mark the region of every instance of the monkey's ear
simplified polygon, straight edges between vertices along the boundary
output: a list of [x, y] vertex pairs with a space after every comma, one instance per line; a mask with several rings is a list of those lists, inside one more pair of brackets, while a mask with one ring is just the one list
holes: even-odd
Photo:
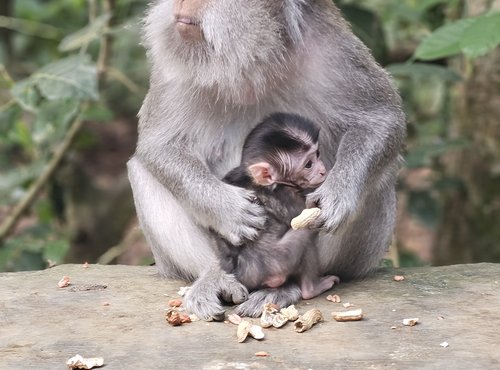
[[263, 186], [267, 186], [271, 185], [275, 183], [276, 179], [275, 180], [276, 174], [274, 168], [270, 164], [266, 162], [259, 162], [248, 167], [248, 170], [254, 182], [259, 185]]

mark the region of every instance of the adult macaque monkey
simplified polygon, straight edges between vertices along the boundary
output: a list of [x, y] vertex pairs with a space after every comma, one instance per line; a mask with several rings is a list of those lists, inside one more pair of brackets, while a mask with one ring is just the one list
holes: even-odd
[[322, 209], [321, 216], [313, 226], [319, 230], [320, 275], [335, 275], [345, 280], [364, 276], [377, 266], [390, 241], [395, 217], [395, 184], [405, 133], [405, 126], [400, 99], [387, 74], [376, 63], [365, 46], [355, 37], [331, 0], [159, 0], [152, 5], [147, 15], [144, 39], [152, 65], [150, 88], [140, 112], [139, 138], [135, 155], [129, 162], [129, 173], [138, 215], [144, 232], [152, 248], [158, 270], [163, 276], [194, 280], [192, 288], [184, 300], [188, 310], [207, 320], [220, 315], [222, 311], [220, 298], [240, 304], [236, 311], [243, 315], [259, 315], [263, 302], [272, 301], [279, 305], [285, 305], [300, 298], [300, 288], [290, 284], [279, 288], [258, 290], [247, 296], [247, 289], [219, 266], [209, 228], [214, 230], [236, 246], [257, 236], [265, 221], [263, 208], [252, 202], [253, 192], [221, 182], [220, 178], [239, 164], [242, 144], [254, 126], [272, 112], [279, 111], [295, 113], [309, 118], [321, 127], [322, 158], [329, 173], [323, 184], [307, 197], [308, 205], [316, 204]]

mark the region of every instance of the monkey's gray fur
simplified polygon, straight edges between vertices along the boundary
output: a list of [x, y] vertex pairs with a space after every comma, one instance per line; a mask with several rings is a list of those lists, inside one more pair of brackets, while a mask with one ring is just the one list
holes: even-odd
[[[236, 245], [255, 237], [265, 222], [262, 209], [251, 201], [252, 192], [223, 183], [220, 178], [239, 163], [242, 143], [252, 128], [272, 111], [295, 113], [309, 118], [321, 127], [320, 143], [321, 155], [329, 174], [325, 182], [307, 198], [309, 204], [318, 203], [321, 209], [319, 248], [321, 274], [335, 274], [342, 280], [363, 277], [377, 266], [391, 240], [395, 216], [395, 183], [405, 136], [405, 125], [400, 99], [387, 74], [375, 62], [367, 49], [352, 33], [331, 0], [161, 0], [151, 5], [145, 24], [145, 42], [152, 67], [149, 91], [140, 112], [139, 137], [136, 152], [128, 165], [137, 212], [145, 235], [151, 246], [159, 273], [164, 276], [191, 280], [195, 283], [185, 299], [186, 308], [206, 320], [219, 316], [223, 312], [220, 297], [239, 303], [237, 313], [253, 316], [260, 314], [263, 303], [269, 300], [283, 306], [300, 299], [300, 291], [295, 284], [272, 290], [260, 290], [247, 297], [247, 290], [232, 276], [223, 272], [218, 263], [208, 228], [212, 228]], [[192, 15], [205, 36], [201, 41], [183, 39], [177, 31], [173, 7], [181, 8], [202, 4]]]

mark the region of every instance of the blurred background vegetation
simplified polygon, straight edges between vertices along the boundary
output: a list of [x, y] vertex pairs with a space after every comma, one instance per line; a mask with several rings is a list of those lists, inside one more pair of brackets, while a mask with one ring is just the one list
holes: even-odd
[[[2, 0], [0, 7], [0, 271], [39, 269], [58, 263], [69, 262], [148, 264], [153, 260], [137, 225], [125, 164], [134, 151], [137, 132], [136, 114], [147, 89], [149, 71], [140, 42], [140, 21], [148, 1], [134, 0]], [[399, 180], [399, 215], [392, 255], [393, 263], [404, 265], [461, 263], [483, 261], [500, 262], [500, 39], [500, 0], [336, 0], [356, 33], [372, 50], [376, 58], [394, 77], [404, 99], [409, 133], [405, 164]]]

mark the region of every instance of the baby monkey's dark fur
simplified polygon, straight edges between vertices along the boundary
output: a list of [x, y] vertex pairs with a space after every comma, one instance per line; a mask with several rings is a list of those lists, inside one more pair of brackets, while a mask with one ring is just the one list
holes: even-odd
[[290, 223], [305, 207], [305, 191], [318, 187], [324, 180], [326, 173], [323, 163], [319, 158], [318, 142], [319, 128], [305, 118], [293, 114], [275, 113], [256, 126], [247, 138], [243, 147], [241, 164], [229, 172], [223, 179], [226, 183], [255, 191], [256, 201], [264, 207], [267, 215], [267, 222], [258, 239], [248, 242], [241, 246], [236, 246], [221, 237], [217, 237], [221, 265], [224, 270], [235, 275], [250, 291], [265, 287], [276, 288], [284, 284], [290, 279], [298, 281], [303, 299], [312, 298], [331, 288], [339, 279], [333, 275], [319, 276], [317, 243], [318, 231], [308, 230], [291, 230]]

